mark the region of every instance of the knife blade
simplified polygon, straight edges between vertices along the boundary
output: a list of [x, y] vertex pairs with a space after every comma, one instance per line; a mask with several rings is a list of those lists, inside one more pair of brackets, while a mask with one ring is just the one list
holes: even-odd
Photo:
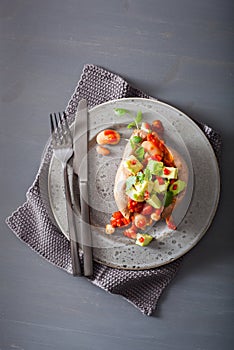
[[74, 155], [73, 160], [73, 172], [78, 175], [81, 181], [88, 181], [88, 163], [87, 159], [88, 147], [88, 115], [87, 100], [83, 99], [79, 101], [79, 102], [77, 111], [75, 117], [74, 133], [73, 144]]
[[83, 98], [79, 103], [77, 112], [75, 118], [74, 130], [73, 147], [74, 152], [73, 161], [73, 171], [77, 178], [78, 179], [77, 184], [79, 187], [79, 192], [80, 214], [81, 218], [80, 227], [80, 239], [81, 247], [83, 251], [84, 259], [84, 276], [91, 276], [93, 273], [92, 250], [92, 237], [90, 225], [89, 199], [88, 190], [88, 112], [87, 101]]

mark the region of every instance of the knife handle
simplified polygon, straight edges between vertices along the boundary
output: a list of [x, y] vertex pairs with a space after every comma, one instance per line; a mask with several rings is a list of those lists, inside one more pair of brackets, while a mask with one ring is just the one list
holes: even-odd
[[76, 231], [76, 226], [74, 220], [74, 212], [73, 214], [71, 195], [68, 178], [67, 165], [63, 167], [64, 183], [65, 188], [66, 206], [68, 224], [68, 227], [70, 243], [71, 258], [72, 262], [73, 275], [76, 276], [76, 275], [81, 276], [82, 274], [80, 261], [79, 254], [79, 249], [77, 236]]
[[87, 276], [92, 276], [93, 272], [92, 246], [92, 236], [90, 224], [90, 214], [88, 200], [88, 184], [85, 180], [84, 182], [80, 182], [80, 193], [81, 215], [81, 242], [82, 248], [84, 255], [84, 275]]

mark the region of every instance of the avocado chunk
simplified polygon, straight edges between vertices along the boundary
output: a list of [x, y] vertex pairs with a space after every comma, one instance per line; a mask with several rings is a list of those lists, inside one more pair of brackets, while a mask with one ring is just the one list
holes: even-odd
[[131, 156], [126, 159], [128, 160], [125, 160], [124, 165], [131, 173], [135, 175], [136, 174], [143, 168], [143, 166], [139, 160], [133, 155], [131, 155]]
[[157, 209], [161, 208], [162, 204], [160, 200], [157, 196], [156, 194], [153, 194], [150, 198], [145, 201], [153, 207]]
[[148, 164], [147, 165], [146, 169], [150, 169], [149, 170], [152, 175], [162, 176], [163, 172], [163, 162], [153, 160], [149, 160]]
[[148, 192], [149, 195], [153, 189], [154, 185], [154, 183], [153, 182], [144, 180], [142, 183], [140, 182], [135, 183], [135, 184], [126, 190], [126, 194], [132, 199], [139, 202], [143, 202], [145, 199], [145, 194]]
[[177, 179], [178, 175], [178, 169], [174, 167], [164, 167], [163, 169], [163, 173], [162, 177], [169, 179]]
[[144, 180], [143, 182], [139, 182], [135, 184], [135, 187], [138, 193], [140, 193], [144, 195], [145, 192], [148, 191], [148, 193], [151, 193], [154, 187], [154, 183], [151, 181]]
[[154, 191], [158, 193], [162, 193], [167, 191], [168, 186], [169, 182], [167, 181], [166, 181], [162, 184], [160, 184], [158, 180], [155, 180], [154, 185]]
[[176, 181], [172, 184], [170, 185], [169, 190], [170, 191], [172, 192], [174, 196], [178, 194], [184, 190], [186, 186], [186, 183], [185, 182], [181, 180], [178, 180]]
[[137, 192], [137, 191], [133, 186], [132, 188], [126, 191], [126, 194], [133, 200], [139, 202], [143, 202], [145, 200], [144, 197], [144, 193], [141, 193]]
[[140, 246], [145, 246], [149, 245], [150, 241], [151, 242], [153, 238], [151, 235], [145, 234], [137, 233], [136, 241], [135, 243]]

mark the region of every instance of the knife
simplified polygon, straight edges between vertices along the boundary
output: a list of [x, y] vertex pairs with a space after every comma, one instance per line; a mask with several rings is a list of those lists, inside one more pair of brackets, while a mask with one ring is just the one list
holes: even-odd
[[81, 221], [80, 230], [80, 242], [84, 257], [84, 276], [91, 276], [93, 273], [92, 248], [92, 238], [90, 224], [89, 199], [88, 190], [88, 114], [87, 101], [83, 98], [79, 103], [77, 112], [75, 118], [74, 130], [73, 147], [74, 152], [73, 161], [73, 172], [77, 179], [77, 185], [79, 188], [79, 200]]

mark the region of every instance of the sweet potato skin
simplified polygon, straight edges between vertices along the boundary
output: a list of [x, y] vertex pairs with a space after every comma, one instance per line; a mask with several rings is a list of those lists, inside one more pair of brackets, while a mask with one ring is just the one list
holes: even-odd
[[114, 196], [118, 209], [122, 214], [125, 218], [129, 218], [130, 214], [128, 207], [128, 198], [125, 191], [126, 189], [126, 181], [129, 176], [130, 176], [130, 172], [124, 166], [124, 160], [134, 153], [131, 147], [130, 142], [128, 142], [125, 148], [124, 152], [123, 157], [117, 171], [115, 179], [114, 190]]

